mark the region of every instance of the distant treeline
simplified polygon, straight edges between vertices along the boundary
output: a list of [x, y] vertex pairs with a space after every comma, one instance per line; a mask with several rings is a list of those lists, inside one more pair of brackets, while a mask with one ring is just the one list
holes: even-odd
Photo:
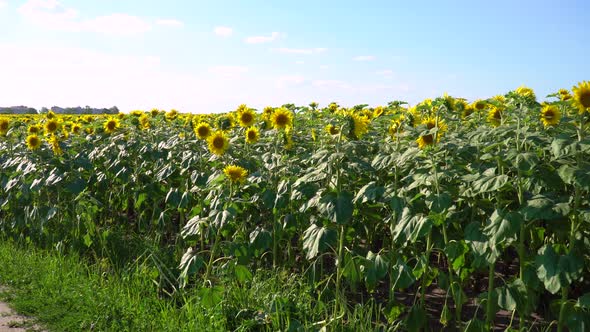
[[14, 106], [10, 107], [0, 107], [0, 114], [43, 114], [49, 112], [50, 110], [57, 114], [118, 114], [119, 110], [116, 106], [109, 108], [92, 108], [88, 106], [82, 107], [68, 107], [64, 108], [56, 106], [49, 108], [44, 107], [39, 110], [30, 107], [24, 106]]

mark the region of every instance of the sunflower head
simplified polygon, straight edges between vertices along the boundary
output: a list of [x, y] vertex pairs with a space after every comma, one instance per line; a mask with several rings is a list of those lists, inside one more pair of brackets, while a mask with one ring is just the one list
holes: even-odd
[[325, 128], [326, 132], [330, 135], [336, 135], [340, 133], [340, 129], [332, 124], [328, 124]]
[[534, 92], [531, 88], [525, 87], [527, 86], [522, 85], [515, 90], [516, 94], [525, 98], [535, 100], [536, 98], [536, 96]]
[[487, 119], [490, 124], [495, 127], [499, 126], [501, 124], [503, 116], [503, 113], [501, 109], [495, 106], [492, 106], [489, 111], [488, 114]]
[[557, 125], [560, 121], [561, 117], [561, 113], [559, 107], [556, 105], [544, 105], [541, 111], [541, 121], [545, 127], [553, 126]]
[[573, 87], [572, 92], [573, 90], [573, 97], [574, 103], [578, 108], [581, 114], [582, 113], [590, 110], [590, 81], [585, 81], [578, 83], [578, 85]]
[[382, 106], [377, 106], [373, 111], [373, 115], [372, 113], [373, 118], [377, 118], [384, 114], [385, 110], [386, 109]]
[[209, 124], [205, 122], [201, 122], [195, 126], [194, 129], [195, 135], [200, 139], [205, 139], [211, 135], [211, 128]]
[[155, 108], [151, 110], [150, 111], [150, 115], [153, 117], [155, 117], [159, 115], [160, 111], [159, 109]]
[[559, 89], [558, 93], [561, 101], [566, 101], [571, 99], [572, 97], [570, 93], [567, 89], [562, 89], [564, 88], [560, 89]]
[[170, 111], [165, 114], [165, 118], [170, 121], [176, 119], [178, 117], [179, 113], [177, 110], [173, 109], [170, 110]]
[[368, 126], [370, 121], [367, 117], [363, 115], [359, 115], [355, 113], [351, 113], [349, 117], [350, 131], [350, 135], [354, 139], [360, 139], [364, 134], [368, 132], [369, 128]]
[[39, 134], [41, 132], [42, 128], [41, 126], [37, 124], [33, 124], [28, 127], [28, 133], [31, 134]]
[[62, 151], [58, 137], [56, 135], [52, 134], [47, 140], [47, 141], [51, 147], [55, 155], [61, 155], [62, 153]]
[[274, 111], [270, 118], [271, 123], [274, 128], [279, 130], [283, 130], [287, 128], [292, 126], [293, 120], [293, 113], [286, 108], [282, 107], [275, 110]]
[[10, 122], [8, 118], [0, 117], [0, 135], [3, 136], [7, 133], [10, 126]]
[[244, 106], [246, 108], [239, 108], [236, 115], [237, 119], [238, 122], [240, 126], [245, 128], [249, 127], [253, 125], [255, 121], [255, 114], [253, 110], [248, 108]]
[[245, 179], [248, 173], [245, 169], [240, 166], [233, 165], [229, 165], [225, 167], [223, 171], [227, 178], [233, 183], [244, 182]]
[[116, 129], [120, 127], [120, 124], [119, 119], [112, 117], [106, 120], [103, 125], [104, 131], [109, 134], [114, 132]]
[[46, 133], [48, 134], [52, 134], [56, 132], [59, 128], [59, 122], [54, 118], [50, 118], [52, 119], [47, 120], [44, 127]]
[[209, 149], [211, 153], [218, 155], [222, 155], [225, 153], [229, 146], [229, 141], [228, 139], [222, 131], [216, 131], [209, 136], [207, 140]]
[[74, 134], [79, 134], [81, 130], [81, 125], [77, 123], [76, 123], [74, 124], [73, 124], [71, 128], [71, 132]]
[[46, 118], [49, 119], [54, 119], [56, 118], [56, 114], [51, 110], [49, 110], [46, 115]]
[[139, 117], [139, 123], [140, 129], [146, 129], [150, 128], [151, 125], [149, 116], [145, 113], [140, 116]]
[[402, 131], [402, 126], [403, 116], [397, 119], [391, 120], [391, 122], [388, 128], [388, 132], [392, 138], [395, 138], [398, 134], [398, 133]]
[[475, 101], [474, 101], [471, 106], [476, 110], [479, 111], [483, 111], [487, 106], [487, 105], [486, 101], [479, 99]]
[[255, 127], [251, 127], [246, 130], [245, 135], [246, 143], [252, 144], [253, 143], [257, 142], [259, 139], [259, 130]]
[[31, 134], [27, 136], [25, 141], [27, 148], [29, 148], [31, 150], [35, 150], [39, 148], [41, 144], [41, 139], [35, 134]]
[[436, 128], [436, 133], [428, 133], [419, 137], [416, 141], [421, 149], [430, 146], [439, 141], [442, 135], [447, 131], [447, 127], [445, 122], [441, 119], [436, 117], [430, 117], [423, 120], [421, 124], [425, 126], [429, 131]]

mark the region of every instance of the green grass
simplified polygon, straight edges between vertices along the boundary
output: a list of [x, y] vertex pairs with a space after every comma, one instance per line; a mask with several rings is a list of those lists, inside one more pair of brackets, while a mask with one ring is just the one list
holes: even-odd
[[252, 279], [240, 282], [232, 275], [217, 275], [215, 288], [196, 287], [167, 294], [155, 282], [155, 269], [145, 263], [114, 272], [99, 263], [91, 264], [73, 254], [61, 255], [56, 252], [20, 246], [8, 241], [0, 241], [0, 285], [6, 286], [9, 290], [0, 295], [1, 299], [9, 302], [18, 313], [37, 318], [38, 322], [51, 331], [73, 331], [82, 330], [105, 331], [242, 331], [301, 331], [318, 330], [328, 324], [328, 330], [364, 331], [377, 329], [373, 325], [376, 306], [368, 305], [351, 307], [343, 318], [333, 322], [333, 301], [320, 299], [326, 296], [315, 291], [301, 277], [283, 270], [274, 271], [260, 270], [253, 274]]

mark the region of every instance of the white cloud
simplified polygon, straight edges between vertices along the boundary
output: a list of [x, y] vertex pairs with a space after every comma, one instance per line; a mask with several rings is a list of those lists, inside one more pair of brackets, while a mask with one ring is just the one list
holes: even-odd
[[249, 68], [245, 66], [215, 66], [209, 68], [209, 73], [213, 74], [216, 76], [223, 78], [235, 78], [240, 76], [248, 72], [249, 72]]
[[255, 44], [266, 43], [274, 41], [278, 39], [281, 35], [279, 32], [273, 32], [268, 36], [252, 36], [245, 38], [245, 42], [249, 44]]
[[173, 27], [180, 27], [184, 26], [184, 23], [181, 21], [174, 19], [160, 19], [156, 20], [156, 22], [157, 25]]
[[389, 69], [384, 69], [386, 70], [380, 70], [375, 72], [375, 74], [381, 76], [385, 78], [393, 78], [395, 74], [394, 73], [393, 71]]
[[229, 27], [223, 26], [218, 26], [214, 28], [214, 33], [219, 36], [224, 37], [228, 37], [232, 35], [233, 33], [233, 29]]
[[7, 6], [5, 5], [7, 4], [5, 0], [0, 0], [0, 9], [3, 7]]
[[305, 62], [301, 60], [297, 60], [299, 61], [294, 62], [299, 65], [303, 65]]
[[323, 70], [325, 70], [329, 68], [329, 66], [327, 65], [320, 65], [319, 68]]
[[17, 10], [24, 19], [47, 29], [60, 30], [75, 32], [87, 31], [115, 35], [134, 35], [144, 33], [151, 30], [151, 24], [139, 17], [122, 13], [118, 13], [86, 19], [81, 19], [79, 11], [73, 8], [65, 7], [59, 0], [29, 0], [19, 7]]
[[275, 51], [280, 53], [291, 54], [298, 54], [305, 55], [321, 53], [327, 51], [327, 48], [306, 48], [302, 49], [292, 48], [286, 48], [282, 47], [284, 48], [280, 48], [272, 49]]
[[370, 61], [375, 60], [376, 57], [371, 55], [361, 55], [353, 58], [354, 61]]

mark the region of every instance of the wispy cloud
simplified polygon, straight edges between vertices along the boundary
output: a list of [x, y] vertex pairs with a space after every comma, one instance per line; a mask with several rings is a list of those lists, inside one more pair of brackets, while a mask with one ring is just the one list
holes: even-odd
[[303, 65], [305, 62], [301, 60], [299, 60], [295, 62], [297, 65]]
[[284, 48], [278, 48], [272, 49], [275, 51], [280, 53], [289, 54], [293, 54], [308, 55], [313, 54], [322, 53], [327, 51], [327, 48], [286, 48], [282, 47]]
[[232, 35], [233, 34], [233, 30], [231, 27], [223, 26], [218, 26], [214, 28], [214, 33], [219, 36], [224, 37], [228, 37]]
[[54, 0], [29, 0], [22, 5], [16, 10], [27, 20], [33, 23], [49, 29], [77, 32], [87, 31], [106, 34], [119, 35], [134, 35], [144, 33], [151, 30], [151, 24], [145, 20], [139, 17], [122, 13], [114, 13], [109, 15], [99, 16], [88, 19], [81, 19], [79, 11], [73, 8], [65, 7], [60, 1]]
[[278, 32], [272, 32], [270, 35], [266, 36], [253, 36], [247, 37], [244, 41], [249, 44], [258, 44], [271, 42], [276, 40], [282, 35]]
[[160, 19], [156, 20], [156, 22], [157, 25], [175, 27], [180, 27], [184, 26], [184, 23], [181, 21], [174, 19]]
[[7, 3], [5, 0], [0, 0], [0, 9], [3, 7], [5, 7]]
[[392, 78], [394, 76], [394, 72], [392, 70], [388, 69], [383, 69], [385, 70], [380, 70], [375, 72], [375, 74], [381, 76], [385, 78]]
[[354, 61], [372, 61], [376, 59], [376, 57], [371, 55], [361, 55], [353, 58]]

